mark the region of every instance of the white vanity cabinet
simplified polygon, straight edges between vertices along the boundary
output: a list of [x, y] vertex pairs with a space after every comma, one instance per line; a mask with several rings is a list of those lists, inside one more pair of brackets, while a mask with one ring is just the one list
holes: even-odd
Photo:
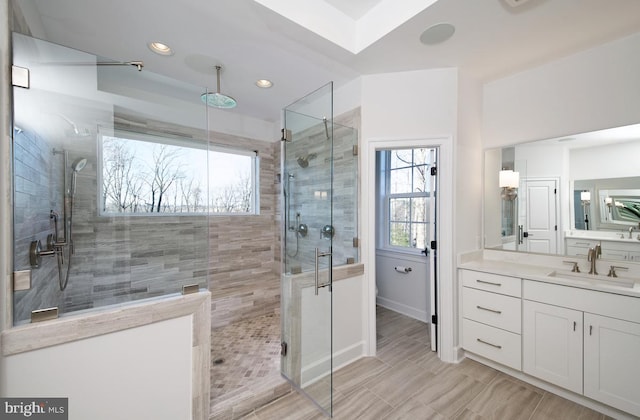
[[525, 300], [523, 304], [523, 372], [578, 393], [582, 393], [583, 377], [583, 312], [561, 307]]
[[640, 417], [640, 365], [637, 360], [640, 355], [640, 299], [632, 297], [540, 282], [524, 279], [523, 284], [523, 372]]
[[460, 270], [460, 275], [463, 283], [462, 296], [462, 344], [466, 350], [507, 366], [521, 370], [521, 279], [513, 277], [498, 275], [470, 270]]
[[585, 313], [584, 318], [584, 395], [591, 398], [640, 416], [640, 364], [637, 360], [640, 356], [640, 323], [630, 322], [603, 316]]

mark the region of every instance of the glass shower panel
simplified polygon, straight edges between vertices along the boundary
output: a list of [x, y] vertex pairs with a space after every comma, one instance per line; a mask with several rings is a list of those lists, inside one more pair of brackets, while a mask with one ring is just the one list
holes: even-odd
[[328, 84], [285, 109], [285, 139], [283, 143], [284, 199], [284, 268], [282, 278], [282, 312], [283, 354], [281, 361], [282, 373], [299, 389], [312, 399], [322, 410], [331, 416], [332, 406], [332, 260], [333, 242], [337, 232], [333, 217], [334, 127], [332, 120], [333, 98], [333, 84]]
[[[144, 70], [136, 62], [120, 63], [16, 33], [13, 37], [13, 64], [29, 72], [29, 87], [14, 86], [13, 176], [14, 196], [14, 270], [17, 281], [14, 293], [14, 324], [29, 322], [33, 311], [56, 307], [59, 314], [181, 292], [183, 286], [194, 284], [206, 289], [208, 265], [207, 148], [206, 109], [199, 96], [205, 89], [181, 83]], [[199, 198], [185, 188], [189, 180], [200, 185], [201, 191]]]

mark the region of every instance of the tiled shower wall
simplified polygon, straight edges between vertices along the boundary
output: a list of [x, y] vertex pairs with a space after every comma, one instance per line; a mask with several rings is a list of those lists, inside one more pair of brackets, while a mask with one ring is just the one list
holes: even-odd
[[[291, 194], [290, 205], [291, 225], [295, 225], [295, 215], [300, 212], [300, 222], [308, 225], [308, 236], [296, 238], [296, 233], [287, 229], [287, 270], [298, 267], [304, 271], [313, 270], [315, 265], [315, 248], [325, 251], [329, 246], [329, 241], [320, 235], [321, 228], [329, 222], [329, 205], [314, 192], [329, 190], [329, 162], [331, 150], [328, 146], [323, 122], [313, 127], [294, 134], [294, 141], [287, 144], [287, 173], [282, 175], [285, 184], [289, 173], [293, 174], [290, 183]], [[359, 258], [358, 247], [354, 240], [358, 235], [358, 221], [357, 217], [358, 201], [358, 157], [354, 152], [354, 146], [358, 146], [358, 131], [354, 127], [359, 127], [359, 108], [334, 119], [333, 166], [334, 173], [333, 186], [333, 265], [338, 266], [346, 264], [350, 257], [357, 263]], [[302, 169], [296, 162], [296, 157], [316, 154], [315, 158], [309, 160], [309, 165]]]
[[[199, 283], [203, 287], [208, 287], [212, 294], [212, 327], [223, 326], [239, 320], [279, 311], [280, 305], [281, 189], [283, 184], [278, 180], [280, 169], [280, 142], [267, 142], [236, 136], [212, 132], [208, 135], [213, 143], [248, 150], [256, 150], [260, 159], [260, 214], [248, 216], [150, 216], [108, 217], [97, 215], [97, 183], [96, 144], [95, 135], [67, 140], [64, 145], [56, 145], [40, 136], [21, 133], [24, 139], [16, 142], [16, 268], [28, 268], [28, 246], [31, 240], [38, 239], [45, 243], [47, 234], [54, 231], [48, 212], [53, 209], [62, 216], [62, 155], [53, 155], [53, 149], [70, 148], [69, 164], [79, 157], [88, 158], [88, 164], [78, 176], [73, 228], [75, 248], [69, 285], [65, 292], [59, 292], [55, 257], [44, 257], [40, 268], [33, 270], [32, 290], [16, 293], [15, 320], [28, 320], [31, 310], [57, 305], [65, 312], [134, 300], [179, 291], [183, 284]], [[352, 246], [356, 230], [357, 180], [352, 166], [357, 160], [350, 141], [339, 147], [340, 128], [336, 127], [335, 174], [336, 196], [334, 212], [346, 221], [342, 226], [336, 221], [336, 236], [344, 251], [334, 264], [341, 265], [348, 255], [357, 257], [357, 249]], [[154, 121], [118, 116], [115, 122], [119, 129], [153, 133], [169, 132], [196, 139], [206, 138], [206, 132]], [[335, 119], [338, 124], [359, 128], [359, 109]], [[314, 217], [310, 210], [304, 217]]]
[[213, 142], [251, 150], [257, 150], [260, 161], [260, 214], [248, 216], [211, 216], [210, 221], [210, 269], [209, 288], [212, 294], [212, 327], [224, 326], [236, 321], [279, 311], [280, 305], [280, 257], [279, 232], [280, 226], [278, 209], [280, 189], [276, 176], [279, 166], [280, 141], [271, 143], [235, 136], [212, 133], [211, 138]]
[[[53, 147], [35, 133], [28, 133], [16, 128], [14, 135], [14, 182], [16, 191], [14, 195], [14, 232], [15, 242], [14, 271], [30, 270], [29, 249], [32, 240], [40, 238], [46, 248], [46, 237], [54, 231], [53, 221], [49, 218], [50, 210], [62, 208], [62, 156], [53, 156]], [[30, 318], [31, 310], [61, 305], [62, 297], [58, 283], [56, 262], [54, 258], [42, 258], [39, 268], [31, 272], [31, 290], [14, 292], [14, 320], [26, 320]], [[60, 230], [64, 226], [60, 223]]]
[[[206, 216], [98, 216], [96, 145], [95, 134], [53, 141], [38, 135], [21, 133], [15, 140], [15, 249], [16, 269], [29, 269], [28, 251], [30, 241], [39, 240], [46, 249], [46, 235], [53, 232], [53, 224], [49, 217], [50, 210], [58, 211], [60, 237], [64, 237], [63, 218], [63, 154], [53, 154], [53, 150], [68, 149], [67, 187], [71, 181], [70, 164], [80, 156], [87, 159], [87, 165], [78, 175], [73, 215], [73, 238], [75, 253], [71, 258], [71, 269], [67, 289], [63, 292], [59, 291], [56, 260], [55, 256], [43, 256], [41, 267], [32, 269], [32, 289], [15, 293], [14, 322], [18, 323], [29, 319], [32, 310], [55, 306], [63, 313], [179, 292], [184, 284], [196, 284], [207, 288], [208, 262], [208, 221]], [[70, 259], [65, 255], [64, 276]], [[204, 133], [184, 133], [188, 136]]]

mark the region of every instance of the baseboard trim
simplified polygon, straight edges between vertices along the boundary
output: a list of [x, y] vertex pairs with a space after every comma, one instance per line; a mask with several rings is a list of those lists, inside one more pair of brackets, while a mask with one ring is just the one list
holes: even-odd
[[[306, 366], [302, 366], [301, 377], [301, 387], [304, 388], [325, 377], [329, 374], [329, 358], [328, 356]], [[333, 353], [333, 371], [347, 365], [364, 356], [364, 341], [359, 342]]]
[[429, 322], [428, 317], [426, 311], [420, 310], [403, 304], [380, 296], [376, 297], [376, 303], [380, 306], [418, 320], [424, 322]]

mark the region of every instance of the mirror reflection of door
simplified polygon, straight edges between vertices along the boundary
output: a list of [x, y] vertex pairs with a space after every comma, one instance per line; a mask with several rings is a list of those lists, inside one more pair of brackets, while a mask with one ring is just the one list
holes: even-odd
[[530, 252], [553, 254], [557, 254], [558, 238], [557, 209], [558, 181], [555, 179], [527, 179], [524, 183], [526, 190], [526, 199], [520, 202], [520, 220], [523, 227], [522, 250]]

